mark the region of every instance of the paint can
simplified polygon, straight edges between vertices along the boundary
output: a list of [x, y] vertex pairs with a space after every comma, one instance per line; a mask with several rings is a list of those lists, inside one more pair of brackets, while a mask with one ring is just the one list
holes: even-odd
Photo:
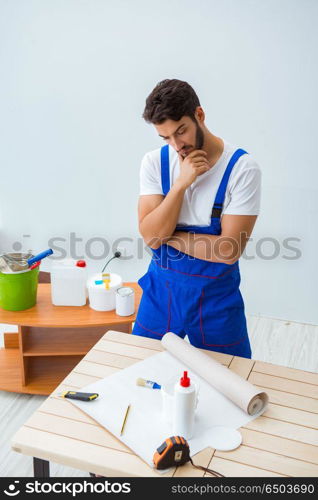
[[106, 289], [102, 273], [98, 274], [94, 275], [88, 280], [87, 284], [89, 299], [89, 304], [91, 308], [97, 311], [110, 311], [115, 309], [116, 305], [116, 291], [122, 284], [122, 278], [117, 274], [113, 273], [109, 273], [109, 281]]
[[134, 314], [135, 308], [134, 301], [135, 303], [135, 296], [134, 289], [130, 287], [119, 287], [116, 291], [116, 314], [120, 316], [129, 316]]

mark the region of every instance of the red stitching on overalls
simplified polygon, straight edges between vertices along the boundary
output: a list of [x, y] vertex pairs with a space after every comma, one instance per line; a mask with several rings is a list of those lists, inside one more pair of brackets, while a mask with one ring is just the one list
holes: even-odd
[[171, 313], [171, 291], [169, 286], [169, 282], [167, 280], [166, 282], [166, 287], [167, 287], [169, 292], [168, 307], [168, 322], [166, 332], [168, 332], [170, 331]]
[[200, 319], [200, 329], [202, 337], [202, 344], [211, 347], [225, 347], [232, 346], [238, 344], [244, 340], [248, 335], [246, 335], [236, 342], [228, 344], [207, 344], [205, 341], [205, 334], [203, 329], [202, 310], [202, 303], [204, 294], [204, 290], [203, 289], [201, 294], [200, 301], [199, 309]]
[[205, 340], [204, 336], [202, 320], [202, 299], [204, 295], [204, 290], [202, 290], [200, 298], [199, 309], [200, 324], [200, 328], [202, 339], [202, 344], [205, 344]]
[[193, 277], [199, 277], [211, 279], [218, 279], [233, 271], [233, 269], [230, 269], [221, 275], [219, 276], [210, 276], [204, 275], [192, 274], [169, 268], [170, 267], [166, 267], [164, 268], [154, 260], [153, 260], [157, 266], [158, 266], [162, 269], [165, 269], [182, 274]]
[[[168, 319], [166, 333], [169, 331], [170, 331], [171, 315], [171, 292], [168, 281], [166, 281], [166, 286], [168, 289], [169, 296], [168, 303], [168, 313], [167, 315]], [[139, 326], [145, 330], [150, 332], [154, 334], [162, 337], [164, 334], [156, 332], [152, 330], [147, 328], [141, 324], [139, 320], [136, 320], [136, 322]]]
[[151, 330], [142, 325], [137, 319], [136, 322], [139, 326], [145, 330], [155, 334], [159, 336], [162, 336], [165, 335]]

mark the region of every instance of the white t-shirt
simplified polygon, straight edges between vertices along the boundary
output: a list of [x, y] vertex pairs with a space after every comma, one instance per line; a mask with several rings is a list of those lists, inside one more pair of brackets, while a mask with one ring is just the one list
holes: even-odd
[[[178, 225], [209, 226], [212, 209], [217, 191], [226, 168], [233, 153], [238, 147], [230, 144], [224, 140], [224, 149], [222, 155], [210, 170], [197, 177], [190, 187], [186, 189], [178, 220]], [[261, 174], [261, 169], [250, 154], [244, 154], [239, 158], [230, 175], [226, 190], [222, 214], [247, 215], [258, 215], [260, 210]], [[140, 171], [140, 195], [162, 194], [160, 148], [146, 154], [143, 158]], [[178, 155], [174, 149], [169, 146], [170, 175], [170, 188], [179, 175], [180, 169]]]

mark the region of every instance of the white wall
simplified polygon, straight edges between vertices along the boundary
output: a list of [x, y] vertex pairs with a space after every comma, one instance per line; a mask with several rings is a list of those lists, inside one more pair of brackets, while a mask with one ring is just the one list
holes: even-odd
[[[281, 248], [280, 257], [267, 261], [257, 256], [252, 260], [242, 259], [242, 286], [247, 312], [318, 324], [316, 251], [317, 245], [317, 97], [317, 28], [318, 3], [314, 0], [164, 0], [159, 2], [152, 0], [0, 0], [0, 157], [1, 173], [0, 218], [0, 251], [11, 251], [17, 242], [36, 251], [46, 248], [51, 237], [66, 238], [63, 247], [69, 252], [70, 232], [83, 240], [77, 244], [78, 256], [85, 255], [84, 245], [94, 237], [107, 239], [111, 244], [119, 237], [138, 238], [136, 207], [138, 195], [138, 176], [140, 160], [144, 152], [162, 145], [155, 131], [141, 119], [145, 98], [159, 80], [173, 77], [187, 80], [197, 91], [207, 115], [207, 124], [211, 131], [245, 148], [255, 156], [263, 170], [262, 213], [246, 252], [255, 256], [255, 243], [265, 237], [276, 238]], [[136, 242], [127, 249], [134, 252], [134, 260], [115, 262], [111, 269], [122, 274], [126, 280], [136, 280], [146, 269], [149, 257], [137, 258]], [[284, 237], [301, 238], [296, 245], [301, 251], [301, 258], [287, 261], [281, 255], [294, 255], [282, 248]], [[91, 243], [91, 251], [97, 256], [103, 254], [103, 244]], [[104, 260], [88, 259], [92, 270], [99, 270]], [[272, 254], [273, 244], [262, 244], [262, 251]], [[41, 268], [49, 269], [51, 263], [47, 260]]]

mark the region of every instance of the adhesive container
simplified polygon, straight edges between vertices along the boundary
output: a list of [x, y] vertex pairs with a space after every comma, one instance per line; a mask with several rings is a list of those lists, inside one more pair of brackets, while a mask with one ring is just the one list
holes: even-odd
[[176, 377], [169, 379], [166, 383], [162, 384], [160, 390], [162, 401], [162, 417], [165, 422], [172, 426], [173, 422], [174, 402], [174, 388], [176, 381]]
[[134, 303], [135, 299], [134, 289], [130, 287], [119, 287], [116, 292], [116, 314], [120, 316], [129, 316], [134, 314], [135, 307]]
[[193, 384], [188, 376], [188, 372], [184, 371], [183, 377], [175, 384], [173, 406], [173, 434], [184, 437], [186, 439], [190, 439], [193, 435], [194, 422], [196, 403], [196, 389], [194, 384]]
[[60, 306], [82, 306], [86, 304], [87, 296], [86, 282], [87, 280], [87, 273], [86, 262], [82, 260], [64, 259], [53, 264], [51, 271], [51, 296], [53, 305]]
[[107, 311], [114, 310], [116, 306], [116, 290], [122, 286], [122, 281], [121, 277], [117, 274], [113, 273], [109, 273], [109, 278], [108, 288], [103, 281], [103, 277], [101, 273], [94, 275], [88, 279], [87, 284], [89, 300], [89, 304], [91, 308], [97, 311]]

